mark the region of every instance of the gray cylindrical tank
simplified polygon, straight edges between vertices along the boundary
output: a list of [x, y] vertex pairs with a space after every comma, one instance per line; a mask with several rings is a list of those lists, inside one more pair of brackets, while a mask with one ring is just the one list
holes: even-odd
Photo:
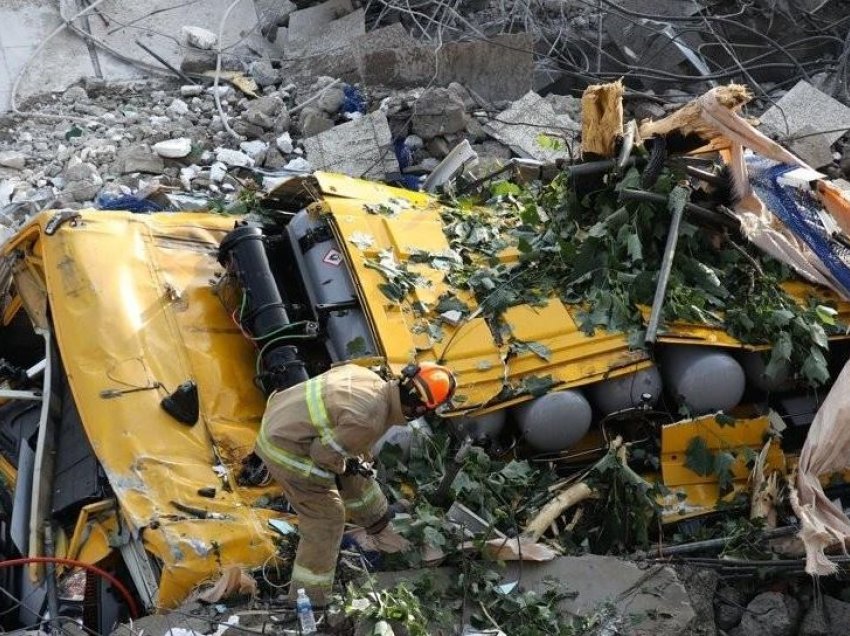
[[589, 386], [586, 390], [590, 401], [603, 416], [628, 409], [638, 407], [644, 404], [643, 396], [647, 395], [651, 397], [646, 403], [650, 406], [654, 406], [659, 400], [663, 387], [661, 375], [657, 367], [653, 366], [628, 375], [599, 382]]
[[512, 412], [518, 424], [523, 437], [532, 448], [541, 452], [555, 452], [567, 449], [575, 445], [589, 430], [592, 418], [592, 411], [589, 403], [580, 391], [567, 390], [550, 393], [513, 408]]
[[454, 426], [459, 438], [468, 436], [477, 442], [487, 440], [495, 440], [500, 436], [505, 426], [506, 420], [506, 412], [504, 409], [487, 414], [475, 417], [462, 417], [446, 421], [449, 426]]
[[790, 364], [786, 362], [781, 363], [775, 377], [771, 378], [766, 375], [767, 364], [764, 355], [760, 352], [745, 352], [740, 354], [738, 358], [744, 369], [748, 381], [759, 390], [767, 392], [775, 392], [788, 390], [793, 386]]
[[698, 415], [731, 410], [740, 402], [745, 388], [745, 375], [741, 366], [732, 355], [716, 348], [698, 346], [672, 345], [664, 348], [660, 355], [660, 365], [665, 385], [671, 394], [694, 415]]
[[[356, 301], [357, 297], [348, 268], [337, 242], [323, 221], [314, 219], [305, 211], [301, 211], [292, 218], [287, 228], [299, 268], [312, 303], [316, 305], [332, 305]], [[326, 325], [333, 359], [337, 361], [363, 356], [374, 355], [378, 353], [362, 309], [357, 305], [329, 312]]]

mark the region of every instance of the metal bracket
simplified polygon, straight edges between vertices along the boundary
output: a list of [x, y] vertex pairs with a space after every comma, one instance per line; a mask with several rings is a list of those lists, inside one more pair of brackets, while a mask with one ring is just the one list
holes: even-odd
[[75, 226], [77, 221], [81, 219], [81, 215], [78, 211], [66, 209], [67, 210], [61, 210], [56, 212], [47, 223], [44, 231], [46, 235], [50, 236], [54, 235], [63, 224], [70, 222]]

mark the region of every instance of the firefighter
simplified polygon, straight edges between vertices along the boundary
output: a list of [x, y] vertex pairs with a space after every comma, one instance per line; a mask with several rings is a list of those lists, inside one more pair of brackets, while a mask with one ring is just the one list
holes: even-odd
[[315, 606], [321, 607], [328, 604], [346, 518], [380, 541], [381, 535], [395, 534], [389, 526], [390, 514], [387, 500], [369, 471], [363, 470], [362, 459], [391, 426], [400, 425], [434, 410], [451, 399], [455, 386], [455, 377], [446, 367], [429, 363], [405, 367], [400, 380], [386, 381], [370, 370], [353, 364], [339, 366], [296, 386], [272, 394], [269, 398], [254, 451], [263, 461], [272, 477], [279, 484], [298, 517], [300, 539], [292, 573], [290, 600], [295, 600], [298, 588], [304, 588]]

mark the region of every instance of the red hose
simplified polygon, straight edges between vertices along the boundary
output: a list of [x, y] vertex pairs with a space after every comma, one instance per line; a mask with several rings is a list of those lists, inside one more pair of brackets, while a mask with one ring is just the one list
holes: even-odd
[[99, 567], [83, 562], [65, 558], [37, 556], [39, 557], [29, 557], [0, 561], [0, 568], [20, 566], [36, 563], [51, 563], [82, 568], [95, 574], [111, 583], [118, 591], [127, 603], [132, 618], [139, 618], [140, 614], [139, 609], [133, 597], [125, 585], [112, 575]]

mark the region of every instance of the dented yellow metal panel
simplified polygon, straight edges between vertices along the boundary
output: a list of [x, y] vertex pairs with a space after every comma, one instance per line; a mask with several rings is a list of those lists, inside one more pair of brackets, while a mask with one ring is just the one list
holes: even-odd
[[[508, 309], [502, 316], [516, 340], [539, 343], [549, 349], [551, 356], [547, 361], [532, 352], [521, 353], [504, 364], [508, 346], [500, 344], [484, 317], [476, 316], [477, 302], [468, 292], [454, 288], [446, 281], [445, 273], [425, 263], [409, 263], [410, 255], [416, 251], [439, 253], [449, 249], [440, 214], [440, 205], [430, 196], [332, 175], [318, 174], [317, 178], [324, 195], [324, 203], [360, 293], [377, 342], [391, 369], [398, 371], [412, 360], [443, 360], [458, 376], [456, 404], [459, 410], [482, 413], [528, 397], [497, 401], [506, 381], [517, 388], [523, 377], [550, 375], [559, 389], [582, 385], [634, 371], [649, 365], [645, 352], [630, 351], [625, 336], [598, 331], [593, 337], [578, 330], [573, 312], [555, 297], [541, 307], [522, 305]], [[408, 269], [427, 280], [427, 285], [418, 287], [400, 303], [386, 297], [378, 287], [386, 281], [381, 273], [364, 265], [367, 259], [375, 260], [385, 250], [391, 250], [397, 262], [408, 262]], [[425, 317], [417, 314], [417, 307], [425, 306], [431, 311], [443, 295], [455, 296], [471, 308], [472, 317], [456, 325], [442, 324], [443, 337], [434, 343], [426, 332], [426, 317], [433, 321], [438, 317], [433, 311]], [[384, 214], [366, 208], [392, 201], [395, 212]], [[357, 237], [366, 235], [371, 239], [371, 246], [364, 247]], [[503, 259], [510, 261], [516, 256], [506, 252]]]
[[[733, 425], [721, 425], [713, 415], [662, 426], [661, 435], [661, 475], [664, 484], [672, 492], [662, 500], [665, 523], [707, 513], [717, 508], [717, 504], [722, 498], [716, 474], [700, 475], [686, 466], [688, 447], [696, 437], [701, 437], [711, 453], [729, 451], [737, 458], [731, 467], [733, 478], [733, 492], [725, 496], [730, 497], [747, 487], [749, 470], [741, 456], [741, 451], [746, 448], [755, 454], [759, 453], [769, 438], [770, 424], [768, 417], [738, 418]], [[784, 474], [788, 471], [786, 457], [777, 440], [772, 438], [765, 464], [766, 470], [777, 470]]]
[[[220, 269], [214, 258], [218, 244], [234, 220], [214, 215], [188, 214], [141, 215], [83, 210], [79, 224], [61, 226], [53, 236], [40, 235], [37, 248], [41, 253], [57, 340], [84, 428], [116, 494], [122, 516], [132, 532], [140, 532], [145, 547], [162, 561], [159, 606], [176, 606], [202, 579], [215, 578], [222, 565], [259, 566], [276, 550], [266, 524], [275, 513], [251, 505], [260, 492], [237, 486], [233, 471], [252, 446], [264, 405], [263, 396], [253, 385], [254, 353], [213, 292], [210, 282]], [[200, 420], [193, 427], [177, 422], [159, 406], [160, 399], [188, 379], [196, 380], [200, 396]], [[195, 519], [176, 509], [171, 502], [222, 514], [222, 519]], [[158, 383], [162, 386], [105, 399], [100, 392], [151, 387]], [[200, 488], [216, 487], [216, 496], [211, 499], [196, 494]], [[42, 230], [50, 215], [42, 214], [35, 222]]]

